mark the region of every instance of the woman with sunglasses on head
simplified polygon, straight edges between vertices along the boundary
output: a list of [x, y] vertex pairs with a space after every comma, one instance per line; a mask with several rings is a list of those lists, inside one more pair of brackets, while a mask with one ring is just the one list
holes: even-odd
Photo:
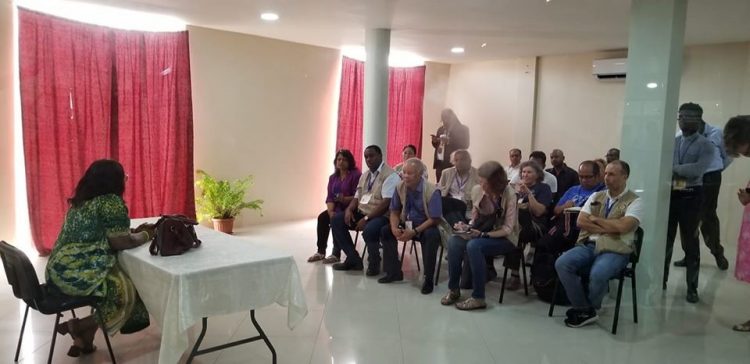
[[314, 262], [321, 261], [325, 264], [330, 264], [340, 262], [341, 250], [336, 244], [335, 241], [331, 255], [326, 258], [327, 243], [330, 231], [330, 221], [337, 212], [344, 211], [353, 198], [361, 173], [357, 167], [353, 154], [347, 148], [337, 151], [334, 161], [335, 172], [329, 178], [326, 202], [327, 209], [322, 212], [318, 217], [317, 228], [317, 252], [308, 259], [308, 262]]

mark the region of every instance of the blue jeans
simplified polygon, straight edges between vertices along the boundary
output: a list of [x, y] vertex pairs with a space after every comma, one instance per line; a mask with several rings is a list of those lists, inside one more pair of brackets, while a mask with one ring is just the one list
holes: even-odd
[[[334, 241], [334, 246], [338, 245], [345, 253], [347, 257], [345, 262], [357, 265], [362, 264], [362, 260], [355, 248], [349, 230], [355, 227], [347, 225], [344, 221], [345, 212], [340, 212], [336, 214], [331, 222], [331, 231]], [[379, 267], [380, 261], [380, 231], [383, 226], [388, 224], [389, 220], [384, 216], [378, 216], [368, 221], [362, 233], [363, 240], [367, 246], [368, 254], [368, 261], [370, 265]], [[357, 211], [354, 216], [357, 221], [365, 216]]]
[[472, 275], [473, 288], [472, 297], [480, 299], [485, 299], [486, 265], [485, 256], [507, 255], [516, 252], [516, 247], [512, 242], [505, 238], [476, 238], [467, 240], [457, 235], [452, 235], [448, 242], [449, 289], [454, 290], [459, 289], [459, 283], [461, 275], [463, 258], [467, 254]]
[[[607, 289], [609, 280], [616, 276], [629, 262], [629, 255], [606, 252], [596, 255], [594, 243], [585, 245], [579, 245], [567, 251], [556, 260], [555, 269], [573, 307], [579, 309], [592, 308], [599, 309]], [[588, 290], [588, 297], [586, 297], [581, 280], [584, 276], [588, 276], [589, 285]]]

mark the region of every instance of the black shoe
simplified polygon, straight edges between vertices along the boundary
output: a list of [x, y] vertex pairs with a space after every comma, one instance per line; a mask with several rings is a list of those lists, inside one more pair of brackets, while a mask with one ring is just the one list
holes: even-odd
[[374, 265], [370, 264], [372, 265], [369, 265], [366, 271], [366, 276], [376, 276], [380, 274], [380, 270], [378, 266]]
[[378, 283], [390, 283], [396, 281], [402, 281], [403, 279], [403, 274], [404, 273], [400, 272], [398, 274], [392, 275], [387, 274], [387, 275], [379, 279], [378, 278]]
[[683, 259], [676, 261], [673, 264], [673, 266], [678, 267], [686, 267], [686, 263], [684, 257]]
[[719, 255], [715, 255], [716, 263], [719, 269], [723, 271], [727, 270], [729, 266], [728, 260], [727, 260], [723, 254], [717, 254]]
[[699, 302], [699, 298], [698, 294], [696, 290], [689, 290], [687, 293], [686, 300], [687, 302], [692, 303], [694, 304]]
[[565, 320], [565, 325], [569, 327], [576, 328], [591, 324], [598, 320], [598, 316], [594, 308], [590, 308], [585, 310], [577, 310], [573, 316]]
[[434, 288], [434, 283], [431, 281], [425, 280], [421, 289], [421, 293], [425, 295], [428, 294], [432, 293]]
[[573, 318], [578, 313], [579, 309], [573, 308], [571, 308], [566, 311], [566, 317], [569, 319]]
[[363, 265], [361, 262], [358, 264], [345, 261], [341, 263], [332, 264], [332, 268], [335, 270], [342, 271], [357, 270], [361, 270], [363, 269]]

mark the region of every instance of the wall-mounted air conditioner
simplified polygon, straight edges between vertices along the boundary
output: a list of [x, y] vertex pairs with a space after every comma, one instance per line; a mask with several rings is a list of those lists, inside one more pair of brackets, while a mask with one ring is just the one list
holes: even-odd
[[593, 61], [592, 70], [592, 74], [601, 80], [614, 79], [625, 79], [627, 68], [627, 58], [616, 58], [614, 59], [602, 59]]

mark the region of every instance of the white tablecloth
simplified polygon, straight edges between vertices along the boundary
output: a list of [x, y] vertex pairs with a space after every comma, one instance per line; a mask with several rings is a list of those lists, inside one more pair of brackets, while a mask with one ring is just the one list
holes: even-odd
[[[204, 317], [227, 314], [259, 308], [275, 303], [288, 307], [287, 324], [291, 330], [307, 315], [307, 307], [296, 263], [290, 254], [200, 226], [196, 226], [196, 232], [203, 245], [182, 255], [165, 257], [151, 256], [148, 250], [149, 243], [137, 248], [123, 251], [119, 256], [119, 262], [133, 281], [149, 312], [162, 328], [162, 338], [158, 363], [176, 363], [189, 345], [187, 330]], [[155, 219], [141, 219], [132, 221], [134, 227], [145, 221], [155, 221]]]

